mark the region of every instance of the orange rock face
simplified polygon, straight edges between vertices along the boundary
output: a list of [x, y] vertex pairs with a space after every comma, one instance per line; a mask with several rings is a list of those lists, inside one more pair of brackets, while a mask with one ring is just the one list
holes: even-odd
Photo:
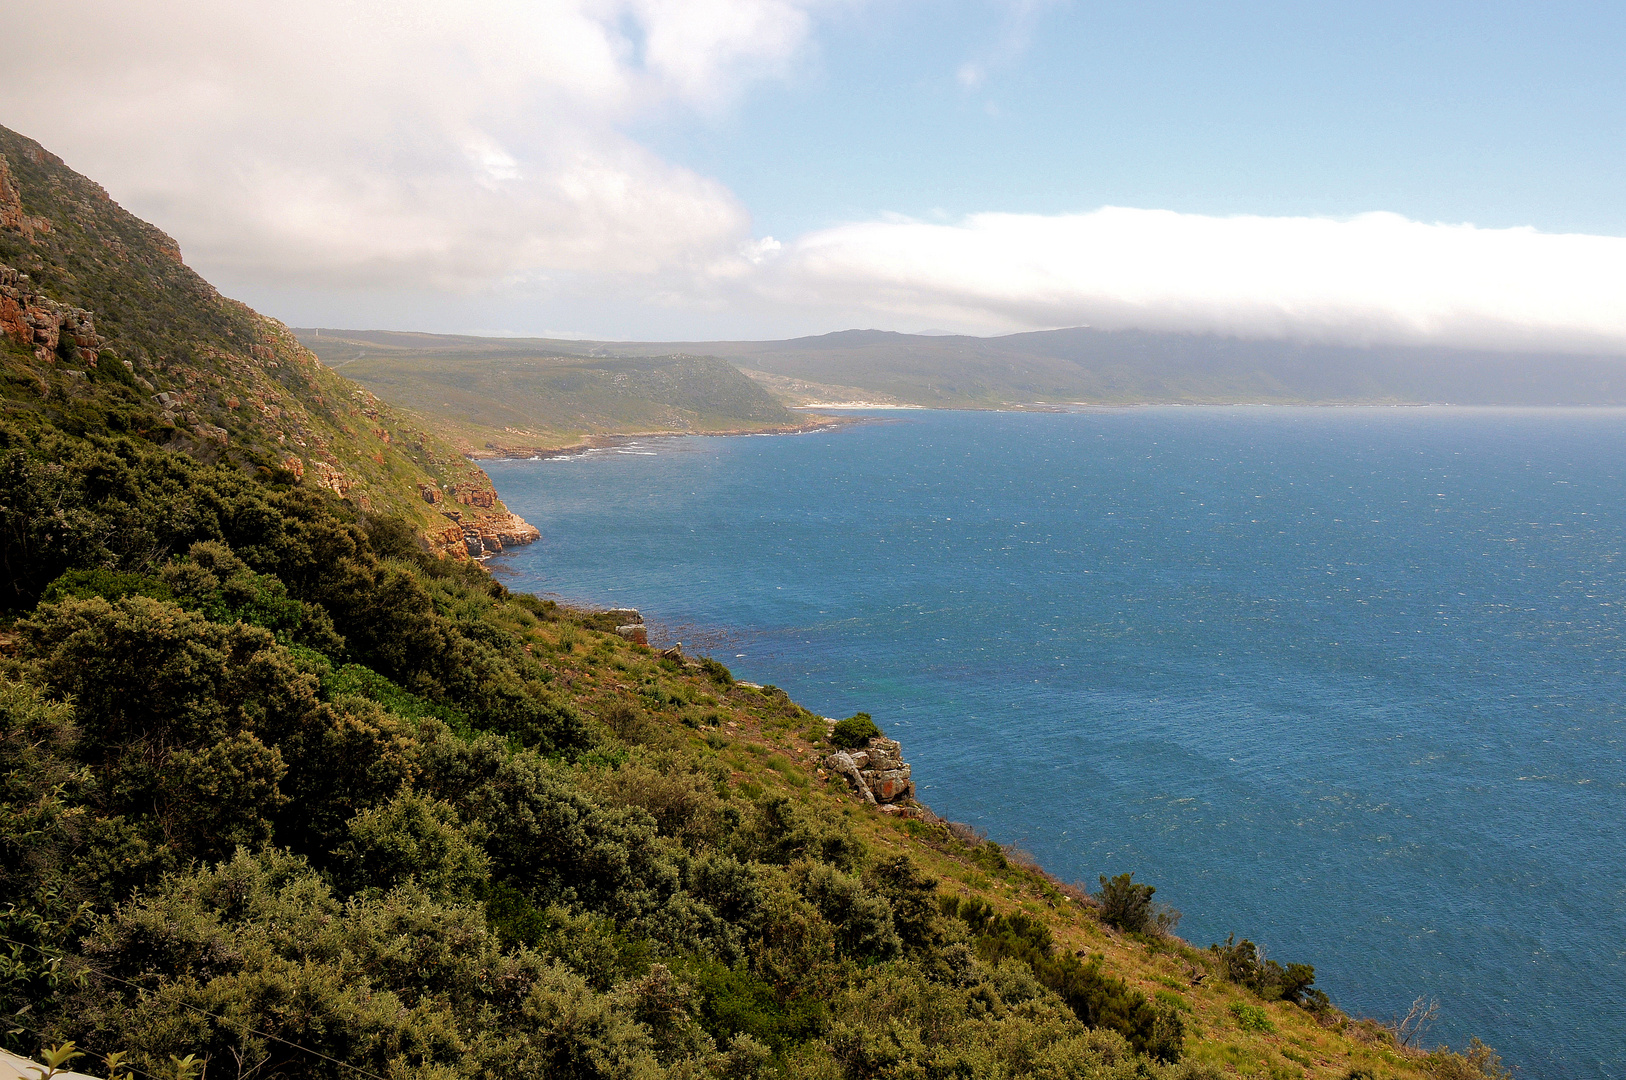
[[102, 342], [95, 330], [92, 312], [61, 304], [33, 290], [29, 277], [8, 266], [0, 266], [0, 329], [9, 337], [33, 349], [36, 359], [49, 363], [70, 352], [76, 362], [95, 368]]

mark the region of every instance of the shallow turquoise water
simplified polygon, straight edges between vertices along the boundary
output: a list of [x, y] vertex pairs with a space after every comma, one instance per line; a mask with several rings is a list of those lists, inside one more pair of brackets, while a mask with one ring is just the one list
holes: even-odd
[[1023, 847], [1068, 879], [1132, 870], [1185, 914], [1180, 933], [1197, 944], [1247, 934], [1279, 960], [1314, 963], [1320, 985], [1350, 1012], [1387, 1018], [1424, 994], [1443, 1006], [1431, 1041], [1484, 1037], [1527, 1077], [1626, 1077], [1626, 562], [1626, 412], [1598, 410], [1172, 408], [1050, 414], [906, 413], [836, 431], [793, 437], [663, 439], [570, 459], [496, 463], [490, 470], [505, 501], [543, 531], [542, 542], [501, 557], [494, 567], [515, 588], [642, 610], [658, 630], [722, 657], [741, 677], [782, 686], [807, 707], [840, 717], [863, 708], [903, 742], [926, 803]]

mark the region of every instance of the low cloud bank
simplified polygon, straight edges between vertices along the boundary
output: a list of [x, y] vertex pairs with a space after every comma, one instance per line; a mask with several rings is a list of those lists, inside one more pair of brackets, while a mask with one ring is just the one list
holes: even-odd
[[788, 245], [760, 284], [779, 301], [861, 308], [915, 322], [991, 332], [1078, 325], [1356, 344], [1432, 344], [1479, 348], [1626, 354], [1626, 238], [1421, 223], [1383, 212], [1346, 219], [1222, 217], [1111, 207], [1089, 213], [1052, 216], [983, 213], [951, 225], [902, 220], [847, 225], [811, 233]]
[[[1120, 207], [1058, 216], [979, 214], [954, 225], [892, 218], [829, 228], [782, 243], [755, 237], [749, 210], [724, 183], [669, 160], [631, 134], [655, 120], [716, 114], [760, 84], [817, 62], [819, 26], [834, 13], [889, 7], [891, 0], [479, 0], [461, 6], [430, 0], [254, 0], [210, 5], [184, 0], [61, 0], [17, 7], [6, 26], [22, 48], [0, 66], [0, 122], [40, 139], [130, 208], [175, 235], [192, 264], [230, 290], [289, 319], [457, 330], [502, 324], [526, 333], [566, 324], [601, 337], [782, 336], [854, 326], [941, 327], [984, 333], [1084, 324], [1342, 342], [1393, 342], [1626, 353], [1626, 239], [1419, 223], [1381, 212], [1348, 219], [1213, 217]], [[1013, 4], [1003, 38], [961, 72], [968, 87], [1018, 53], [1046, 0]]]

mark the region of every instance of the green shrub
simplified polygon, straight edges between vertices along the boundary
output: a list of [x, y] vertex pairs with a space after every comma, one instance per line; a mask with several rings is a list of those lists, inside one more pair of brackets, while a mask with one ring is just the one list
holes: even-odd
[[884, 897], [878, 896], [866, 889], [861, 880], [824, 865], [813, 864], [806, 871], [800, 883], [800, 891], [834, 929], [838, 947], [845, 955], [865, 959], [888, 959], [900, 952], [902, 944], [893, 922], [891, 906]]
[[629, 742], [641, 741], [648, 733], [648, 725], [642, 712], [631, 704], [621, 700], [614, 700], [600, 712], [599, 719], [619, 739]]
[[1155, 1018], [1153, 1023], [1151, 1036], [1147, 1041], [1145, 1051], [1149, 1056], [1166, 1063], [1179, 1062], [1184, 1052], [1185, 1025], [1180, 1006], [1161, 1000], [1161, 995], [1154, 1008]]
[[711, 657], [703, 657], [700, 662], [701, 669], [716, 683], [724, 687], [732, 686], [735, 681], [729, 669], [719, 661]]
[[998, 873], [1009, 869], [1009, 863], [1004, 850], [996, 841], [988, 840], [977, 845], [971, 852], [972, 861], [981, 868], [988, 871]]
[[1232, 934], [1224, 945], [1212, 944], [1210, 950], [1218, 961], [1221, 974], [1230, 981], [1253, 991], [1266, 1000], [1286, 1000], [1313, 1012], [1320, 1012], [1330, 1007], [1330, 1001], [1325, 993], [1312, 987], [1316, 976], [1312, 965], [1294, 963], [1284, 966], [1263, 956], [1258, 947], [1248, 939], [1237, 942]]
[[1511, 1080], [1512, 1072], [1503, 1066], [1500, 1058], [1493, 1049], [1474, 1036], [1463, 1053], [1456, 1053], [1443, 1046], [1428, 1055], [1427, 1064], [1432, 1075], [1439, 1080]]
[[881, 735], [882, 733], [869, 714], [861, 712], [836, 724], [830, 736], [831, 743], [840, 749], [853, 749], [867, 746], [870, 739]]
[[977, 957], [992, 965], [1008, 959], [1022, 960], [1041, 984], [1056, 993], [1080, 1021], [1091, 1027], [1107, 1028], [1123, 1036], [1137, 1052], [1155, 1055], [1166, 1061], [1178, 1060], [1183, 1039], [1183, 1023], [1173, 1009], [1159, 1027], [1159, 1015], [1143, 994], [1104, 972], [1100, 955], [1086, 961], [1071, 953], [1056, 955], [1049, 925], [1020, 911], [1001, 916], [985, 901], [947, 896], [939, 899], [941, 914], [963, 920], [976, 939]]
[[1240, 1028], [1247, 1031], [1274, 1032], [1275, 1027], [1262, 1007], [1234, 1001], [1229, 1007], [1229, 1011], [1235, 1017]]
[[350, 839], [336, 851], [338, 873], [334, 875], [350, 889], [368, 889], [384, 892], [411, 881], [436, 898], [466, 900], [482, 890], [490, 860], [464, 830], [454, 807], [407, 790], [383, 806], [369, 808], [356, 815], [349, 824]]
[[814, 995], [795, 994], [792, 987], [777, 988], [774, 984], [753, 974], [746, 967], [731, 968], [717, 961], [696, 961], [687, 970], [697, 983], [700, 999], [699, 1019], [706, 1031], [720, 1043], [733, 1044], [741, 1035], [782, 1054], [818, 1036], [824, 1028], [827, 1014], [825, 1003]]
[[901, 854], [880, 858], [869, 867], [865, 874], [866, 885], [874, 892], [885, 898], [891, 906], [894, 925], [905, 946], [920, 949], [928, 948], [935, 938], [934, 919], [937, 907], [936, 899], [937, 879], [921, 871], [907, 854]]
[[1157, 1004], [1168, 1006], [1182, 1012], [1192, 1012], [1191, 1006], [1183, 996], [1171, 990], [1165, 989], [1159, 989], [1154, 992], [1154, 998]]
[[1133, 873], [1124, 873], [1110, 879], [1103, 874], [1099, 878], [1101, 889], [1101, 920], [1126, 932], [1137, 933], [1144, 932], [1154, 925], [1154, 914], [1151, 899], [1156, 890], [1154, 886], [1133, 883]]
[[49, 585], [42, 598], [43, 602], [54, 603], [69, 599], [86, 599], [97, 596], [113, 601], [134, 595], [145, 596], [159, 600], [174, 600], [173, 593], [163, 581], [145, 575], [97, 568], [68, 570]]

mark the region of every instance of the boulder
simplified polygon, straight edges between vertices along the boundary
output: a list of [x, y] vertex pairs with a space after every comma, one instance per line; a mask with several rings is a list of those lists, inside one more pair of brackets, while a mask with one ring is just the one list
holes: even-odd
[[862, 773], [856, 764], [852, 755], [846, 751], [837, 751], [826, 759], [825, 765], [830, 770], [845, 778], [853, 789], [870, 805], [876, 805], [877, 801]]
[[883, 806], [905, 802], [913, 798], [915, 790], [911, 777], [911, 768], [902, 758], [901, 745], [895, 740], [877, 736], [870, 739], [867, 748], [834, 752], [825, 759], [825, 767], [847, 779], [849, 786], [869, 804]]

